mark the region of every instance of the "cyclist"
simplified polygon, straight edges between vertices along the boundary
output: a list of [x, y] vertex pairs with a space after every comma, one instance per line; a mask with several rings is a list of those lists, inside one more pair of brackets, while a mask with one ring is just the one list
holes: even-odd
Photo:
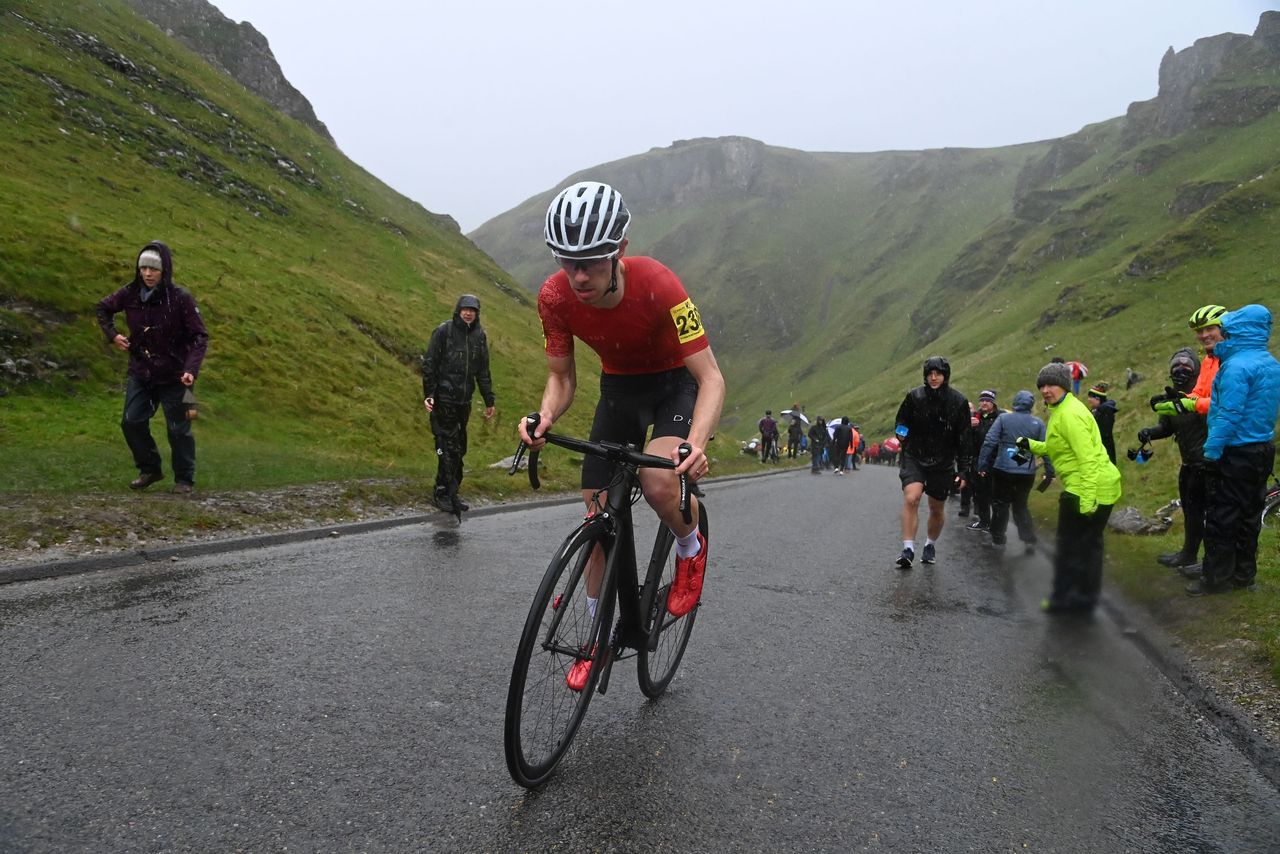
[[[674, 470], [645, 468], [638, 472], [645, 499], [676, 536], [677, 568], [666, 606], [674, 617], [688, 613], [699, 602], [709, 546], [699, 528], [699, 504], [692, 498], [693, 523], [684, 523], [679, 507], [679, 473], [694, 481], [706, 475], [710, 465], [704, 448], [718, 424], [726, 389], [698, 311], [676, 274], [653, 258], [625, 255], [630, 215], [619, 192], [605, 183], [584, 180], [561, 191], [548, 206], [543, 236], [561, 268], [540, 287], [538, 308], [544, 331], [548, 376], [539, 410], [541, 421], [535, 436], [529, 435], [523, 418], [518, 427], [520, 438], [535, 450], [546, 443], [541, 437], [572, 404], [577, 384], [574, 356], [574, 337], [593, 349], [601, 358], [600, 396], [589, 438], [643, 445], [648, 427], [653, 427], [645, 452], [679, 461], [678, 447], [687, 441], [692, 453]], [[581, 485], [589, 512], [602, 507], [610, 471], [609, 462], [590, 456], [583, 463]], [[587, 606], [594, 617], [603, 567], [598, 552], [588, 568]], [[570, 687], [585, 685], [590, 663], [581, 658], [567, 677]]]
[[1223, 340], [1222, 320], [1228, 309], [1221, 305], [1209, 304], [1197, 309], [1189, 319], [1189, 324], [1206, 355], [1200, 366], [1200, 373], [1193, 389], [1188, 393], [1182, 393], [1179, 401], [1152, 398], [1152, 407], [1157, 415], [1173, 416], [1192, 407], [1199, 415], [1207, 417], [1210, 409], [1212, 386], [1220, 363], [1214, 351], [1217, 344]]
[[924, 384], [913, 389], [906, 395], [896, 415], [896, 433], [901, 439], [900, 479], [903, 491], [902, 525], [903, 549], [895, 564], [902, 569], [910, 569], [915, 557], [915, 538], [918, 528], [918, 509], [922, 495], [928, 495], [927, 539], [921, 555], [921, 563], [934, 564], [936, 559], [935, 542], [940, 535], [945, 521], [945, 502], [954, 482], [963, 489], [965, 483], [962, 475], [957, 481], [956, 468], [965, 473], [971, 468], [970, 410], [967, 398], [948, 384], [951, 371], [948, 359], [935, 355], [926, 360], [923, 366]]

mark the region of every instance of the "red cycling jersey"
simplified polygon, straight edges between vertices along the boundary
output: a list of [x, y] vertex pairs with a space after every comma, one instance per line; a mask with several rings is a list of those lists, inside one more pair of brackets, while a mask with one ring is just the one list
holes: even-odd
[[567, 275], [562, 269], [546, 280], [539, 293], [538, 308], [543, 327], [546, 353], [553, 357], [573, 356], [573, 337], [579, 338], [599, 355], [605, 373], [627, 375], [657, 373], [681, 367], [687, 357], [710, 346], [698, 312], [677, 276], [663, 264], [648, 257], [625, 257], [620, 262], [626, 271], [622, 302], [613, 308], [603, 309], [581, 304], [570, 288]]

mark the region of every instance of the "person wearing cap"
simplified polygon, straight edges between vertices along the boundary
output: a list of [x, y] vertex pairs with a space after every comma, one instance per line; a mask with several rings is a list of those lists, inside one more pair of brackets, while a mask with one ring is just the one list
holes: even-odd
[[760, 463], [765, 463], [771, 458], [777, 463], [777, 445], [779, 434], [777, 422], [772, 416], [771, 410], [766, 410], [763, 417], [758, 421], [758, 427], [761, 437], [760, 449], [761, 453]]
[[[136, 257], [134, 278], [125, 286], [100, 301], [96, 307], [97, 321], [108, 343], [129, 356], [124, 407], [121, 428], [140, 474], [128, 485], [135, 490], [143, 490], [164, 477], [162, 459], [150, 430], [150, 420], [159, 408], [164, 410], [176, 494], [190, 493], [194, 487], [196, 468], [195, 445], [187, 399], [207, 353], [208, 333], [191, 292], [173, 282], [172, 255], [168, 245], [155, 240], [144, 247]], [[123, 311], [130, 334], [126, 336], [117, 330], [113, 318]]]
[[459, 514], [470, 507], [457, 495], [463, 476], [463, 462], [467, 449], [467, 426], [470, 415], [472, 398], [477, 385], [485, 404], [484, 419], [492, 419], [494, 412], [495, 400], [490, 373], [487, 336], [480, 323], [480, 301], [475, 295], [465, 294], [458, 299], [452, 318], [440, 324], [433, 332], [422, 360], [422, 381], [424, 404], [429, 415], [436, 448], [437, 468], [433, 501], [444, 512]]
[[1072, 377], [1067, 365], [1050, 363], [1037, 374], [1036, 384], [1050, 412], [1044, 441], [1023, 437], [1016, 439], [1016, 447], [1050, 459], [1063, 488], [1059, 503], [1052, 593], [1041, 605], [1048, 613], [1092, 612], [1100, 595], [1103, 565], [1104, 531], [1114, 505], [1121, 496], [1121, 477], [1118, 469], [1108, 458], [1102, 444], [1097, 423], [1086, 406], [1070, 392]]
[[1116, 402], [1108, 398], [1109, 384], [1105, 382], [1099, 381], [1092, 386], [1087, 393], [1086, 402], [1093, 414], [1098, 425], [1101, 440], [1111, 462], [1115, 465], [1117, 458], [1114, 437], [1114, 423], [1118, 408]]
[[1212, 387], [1203, 454], [1207, 467], [1204, 554], [1201, 579], [1187, 586], [1187, 594], [1196, 596], [1252, 587], [1256, 576], [1258, 540], [1267, 481], [1273, 470], [1275, 426], [1280, 407], [1280, 365], [1268, 350], [1272, 321], [1270, 310], [1255, 303], [1220, 315], [1221, 338], [1213, 349], [1220, 363]]
[[[989, 526], [990, 544], [999, 551], [1005, 547], [1008, 522], [1011, 514], [1026, 554], [1033, 554], [1037, 540], [1027, 501], [1035, 479], [1036, 461], [1033, 455], [1018, 456], [1016, 444], [1019, 438], [1043, 440], [1047, 434], [1044, 423], [1032, 413], [1035, 396], [1028, 390], [1020, 390], [1013, 397], [1013, 411], [1000, 414], [985, 435], [977, 466], [979, 476], [990, 481], [992, 498], [991, 522]], [[1054, 469], [1050, 461], [1045, 457], [1045, 484], [1054, 477]]]
[[1000, 413], [996, 404], [997, 392], [993, 389], [985, 389], [980, 392], [977, 408], [972, 414], [970, 436], [972, 469], [966, 475], [966, 489], [961, 493], [962, 514], [970, 502], [978, 517], [966, 526], [967, 531], [989, 532], [992, 512], [992, 481], [988, 473], [984, 474], [979, 465], [979, 456], [987, 435]]
[[921, 499], [927, 496], [928, 504], [927, 538], [920, 555], [922, 564], [934, 564], [936, 560], [936, 544], [945, 523], [945, 503], [953, 485], [965, 487], [964, 474], [971, 468], [970, 407], [967, 398], [958, 390], [950, 386], [951, 366], [946, 358], [934, 355], [924, 362], [922, 371], [924, 382], [907, 393], [895, 417], [895, 434], [901, 441], [900, 477], [903, 493], [901, 524], [903, 548], [895, 563], [899, 569], [910, 570], [914, 560], [919, 521], [918, 515]]
[[[1182, 462], [1178, 477], [1178, 489], [1184, 532], [1182, 548], [1175, 552], [1160, 554], [1156, 559], [1159, 564], [1170, 567], [1195, 580], [1200, 575], [1199, 552], [1203, 538], [1207, 475], [1207, 466], [1202, 452], [1208, 429], [1206, 417], [1192, 407], [1175, 414], [1161, 414], [1156, 425], [1139, 429], [1137, 439], [1141, 446], [1174, 435]], [[1189, 394], [1198, 382], [1200, 362], [1192, 348], [1184, 347], [1175, 352], [1169, 361], [1169, 375], [1174, 392]]]

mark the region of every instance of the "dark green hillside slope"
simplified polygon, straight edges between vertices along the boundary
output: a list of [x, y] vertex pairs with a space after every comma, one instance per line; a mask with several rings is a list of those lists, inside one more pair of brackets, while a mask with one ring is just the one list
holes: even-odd
[[[813, 411], [850, 413], [878, 431], [888, 429], [902, 391], [919, 381], [919, 363], [933, 351], [951, 356], [957, 385], [969, 392], [987, 386], [1011, 390], [1031, 384], [1036, 368], [1054, 354], [1083, 359], [1097, 375], [1115, 382], [1129, 366], [1151, 378], [1159, 375], [1174, 345], [1188, 343], [1183, 317], [1206, 300], [1235, 305], [1258, 299], [1277, 307], [1277, 168], [1280, 154], [1280, 13], [1264, 13], [1255, 35], [1216, 35], [1163, 58], [1158, 97], [1132, 106], [1127, 115], [1091, 126], [1063, 139], [996, 149], [813, 155], [738, 138], [690, 141], [584, 171], [561, 183], [590, 176], [618, 184], [636, 212], [633, 251], [658, 255], [684, 276], [697, 295], [731, 385], [727, 427], [746, 437], [760, 408], [802, 401]], [[553, 188], [476, 230], [471, 237], [526, 286], [535, 287], [545, 271], [537, 227]]]
[[[0, 199], [4, 212], [0, 257], [0, 491], [80, 485], [117, 488], [129, 479], [131, 466], [118, 426], [125, 357], [105, 346], [94, 319], [94, 302], [131, 278], [136, 251], [150, 239], [163, 239], [175, 249], [176, 280], [193, 289], [211, 333], [210, 352], [197, 388], [203, 406], [198, 432], [201, 485], [209, 487], [435, 471], [416, 361], [433, 327], [448, 316], [460, 292], [478, 293], [493, 349], [501, 422], [473, 431], [477, 465], [511, 453], [514, 417], [536, 403], [541, 389], [540, 331], [527, 292], [461, 235], [450, 218], [431, 213], [375, 180], [312, 130], [285, 118], [116, 1], [51, 3], [32, 1], [0, 5]], [[153, 425], [165, 453], [162, 424]]]

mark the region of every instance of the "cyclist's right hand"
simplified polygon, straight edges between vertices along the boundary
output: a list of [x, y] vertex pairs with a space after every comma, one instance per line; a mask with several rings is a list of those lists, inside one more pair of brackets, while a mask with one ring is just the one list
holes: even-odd
[[539, 421], [533, 431], [537, 436], [530, 435], [529, 428], [530, 416], [519, 419], [517, 427], [519, 439], [527, 445], [531, 451], [536, 451], [546, 444], [546, 440], [542, 438], [554, 422], [548, 413], [543, 412], [537, 414]]

